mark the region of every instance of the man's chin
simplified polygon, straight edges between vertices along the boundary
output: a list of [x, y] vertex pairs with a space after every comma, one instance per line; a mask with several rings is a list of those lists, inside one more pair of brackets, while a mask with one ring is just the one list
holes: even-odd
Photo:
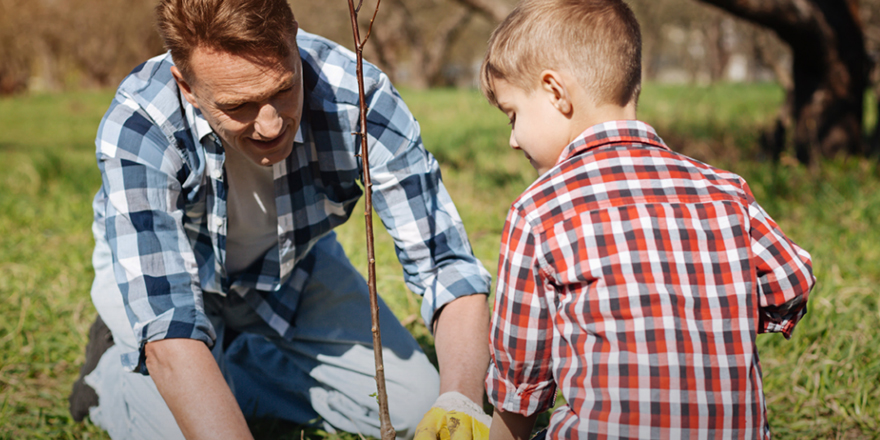
[[249, 147], [248, 155], [251, 160], [255, 163], [262, 166], [270, 166], [287, 158], [291, 153], [293, 148], [292, 141], [289, 144], [285, 145], [286, 143], [273, 148], [261, 148], [253, 142], [249, 142]]
[[256, 151], [252, 150], [249, 155], [249, 159], [258, 165], [263, 166], [271, 166], [286, 159], [290, 154], [292, 150], [292, 146], [287, 148], [283, 148], [278, 150], [265, 152], [257, 150]]

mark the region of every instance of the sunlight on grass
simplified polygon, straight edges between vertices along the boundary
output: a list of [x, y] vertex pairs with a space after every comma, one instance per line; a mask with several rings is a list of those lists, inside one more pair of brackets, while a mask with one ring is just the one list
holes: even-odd
[[[792, 239], [812, 253], [818, 284], [810, 299], [809, 312], [789, 342], [777, 334], [759, 337], [769, 417], [775, 438], [872, 437], [880, 430], [880, 339], [876, 336], [880, 323], [880, 185], [876, 163], [857, 159], [823, 162], [814, 172], [788, 161], [778, 164], [762, 161], [754, 140], [782, 101], [782, 91], [774, 85], [725, 85], [702, 87], [646, 85], [639, 112], [674, 148], [741, 174], [748, 180], [757, 198]], [[66, 396], [82, 362], [87, 330], [96, 314], [88, 296], [91, 279], [91, 199], [100, 182], [94, 158], [93, 134], [112, 94], [107, 92], [0, 98], [0, 160], [8, 169], [0, 178], [0, 299], [0, 438], [107, 438], [94, 425], [73, 423], [68, 414]], [[473, 90], [403, 91], [403, 95], [421, 125], [426, 146], [441, 162], [445, 182], [466, 225], [475, 253], [491, 273], [495, 274], [499, 241], [508, 206], [536, 177], [528, 162], [508, 147], [507, 119]], [[378, 288], [390, 307], [430, 352], [433, 343], [419, 316], [419, 299], [406, 290], [391, 240], [376, 217]], [[336, 231], [354, 263], [362, 271], [366, 268], [362, 210], [359, 206], [348, 223]], [[256, 429], [265, 438], [300, 438], [275, 425]], [[309, 436], [326, 437], [320, 431], [308, 431]]]

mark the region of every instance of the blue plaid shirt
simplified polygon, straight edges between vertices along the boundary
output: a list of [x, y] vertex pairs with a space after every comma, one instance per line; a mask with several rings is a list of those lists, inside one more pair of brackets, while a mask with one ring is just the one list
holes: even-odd
[[[141, 350], [124, 356], [123, 363], [130, 369], [145, 372], [143, 348], [147, 342], [169, 338], [195, 338], [213, 346], [215, 333], [204, 311], [203, 292], [239, 294], [282, 337], [291, 338], [298, 294], [310, 272], [309, 250], [318, 240], [349, 218], [360, 195], [361, 162], [356, 155], [360, 147], [352, 133], [358, 130], [358, 96], [354, 54], [326, 39], [300, 31], [297, 40], [303, 64], [304, 102], [303, 116], [291, 155], [273, 167], [278, 218], [278, 243], [242, 274], [226, 273], [227, 191], [222, 143], [199, 111], [183, 99], [169, 70], [173, 63], [169, 54], [158, 56], [137, 67], [123, 82], [101, 123], [96, 140], [97, 158], [103, 181], [93, 203], [96, 224], [112, 250], [115, 276]], [[386, 76], [375, 67], [365, 63], [365, 86], [368, 105], [368, 135], [374, 207], [394, 240], [408, 288], [424, 297], [421, 311], [425, 322], [431, 323], [436, 310], [457, 297], [489, 291], [490, 275], [473, 255], [459, 216], [442, 183], [437, 161], [423, 148], [418, 124]]]

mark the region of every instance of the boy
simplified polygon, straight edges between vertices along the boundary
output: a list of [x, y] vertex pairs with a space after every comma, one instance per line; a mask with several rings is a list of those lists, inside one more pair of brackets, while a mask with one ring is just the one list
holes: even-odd
[[495, 407], [490, 438], [528, 438], [537, 414], [554, 406], [558, 387], [567, 402], [551, 415], [548, 438], [636, 437], [641, 438], [769, 438], [756, 337], [761, 332], [782, 332], [787, 339], [806, 310], [807, 296], [814, 282], [809, 254], [787, 239], [754, 199], [744, 179], [671, 151], [649, 125], [636, 120], [636, 104], [640, 88], [640, 30], [633, 13], [621, 0], [526, 0], [493, 32], [480, 74], [483, 93], [511, 119], [510, 147], [523, 151], [540, 176], [511, 206], [502, 239], [494, 313], [490, 335], [492, 358], [486, 383], [490, 401]]

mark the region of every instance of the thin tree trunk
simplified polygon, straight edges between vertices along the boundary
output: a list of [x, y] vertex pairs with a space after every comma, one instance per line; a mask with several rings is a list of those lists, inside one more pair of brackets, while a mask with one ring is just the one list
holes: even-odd
[[396, 433], [391, 423], [389, 414], [385, 379], [379, 316], [378, 295], [376, 287], [376, 281], [373, 230], [372, 225], [372, 193], [369, 162], [367, 119], [367, 110], [363, 72], [363, 48], [372, 31], [372, 26], [381, 0], [377, 0], [376, 9], [371, 20], [367, 35], [361, 40], [357, 19], [359, 10], [364, 3], [360, 0], [356, 8], [352, 0], [348, 0], [356, 55], [356, 71], [359, 93], [360, 126], [357, 134], [361, 142], [360, 154], [363, 168], [363, 180], [365, 196], [365, 211], [366, 237], [368, 260], [368, 285], [370, 301], [373, 346], [376, 374], [375, 378], [377, 383], [377, 399], [379, 406], [380, 430], [382, 440], [394, 440]]

